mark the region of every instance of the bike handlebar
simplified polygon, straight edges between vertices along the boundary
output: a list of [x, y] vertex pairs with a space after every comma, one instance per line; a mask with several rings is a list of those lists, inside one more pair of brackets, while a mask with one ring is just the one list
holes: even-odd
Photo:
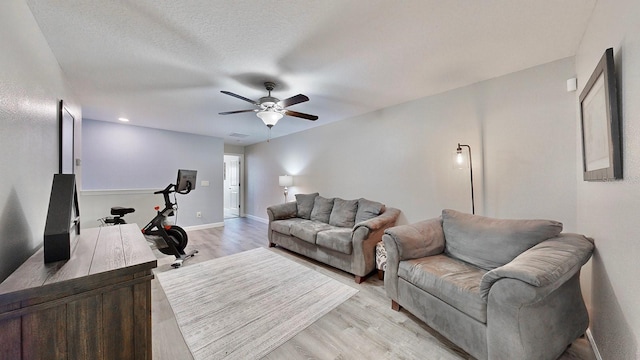
[[175, 186], [174, 184], [169, 184], [165, 189], [153, 192], [155, 193], [154, 194], [167, 194], [176, 191], [171, 189], [176, 187]]
[[177, 186], [173, 184], [169, 184], [165, 189], [153, 192], [155, 193], [153, 194], [168, 194], [174, 192], [176, 192], [180, 194], [186, 194], [190, 193], [191, 189], [191, 183], [188, 183], [189, 186], [188, 186], [186, 190], [182, 191], [175, 191], [175, 186]]

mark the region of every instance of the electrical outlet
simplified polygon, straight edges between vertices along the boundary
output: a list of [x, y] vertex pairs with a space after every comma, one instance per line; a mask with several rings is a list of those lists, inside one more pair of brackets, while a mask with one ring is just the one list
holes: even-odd
[[201, 212], [197, 212], [196, 215], [197, 218], [201, 218], [202, 217], [202, 213]]

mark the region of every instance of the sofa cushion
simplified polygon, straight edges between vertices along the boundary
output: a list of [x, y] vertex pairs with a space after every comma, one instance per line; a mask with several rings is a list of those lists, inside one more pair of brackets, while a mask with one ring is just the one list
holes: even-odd
[[543, 241], [556, 236], [562, 231], [562, 223], [549, 220], [526, 220], [496, 219], [463, 213], [452, 210], [443, 210], [442, 214], [446, 253], [456, 258], [470, 263], [487, 270], [491, 270], [506, 264], [526, 250]]
[[271, 229], [272, 230], [285, 235], [291, 235], [291, 226], [296, 223], [300, 222], [305, 220], [298, 218], [291, 218], [293, 219], [288, 219], [278, 220], [272, 221], [270, 225]]
[[399, 262], [398, 276], [412, 284], [482, 323], [486, 323], [487, 317], [486, 310], [487, 304], [480, 294], [480, 282], [486, 271], [464, 262], [442, 254]]
[[329, 199], [325, 198], [321, 196], [317, 196], [314, 201], [314, 205], [310, 216], [310, 220], [319, 221], [319, 222], [328, 223], [333, 206], [334, 200], [333, 198]]
[[316, 244], [316, 239], [318, 232], [331, 229], [333, 228], [328, 224], [323, 223], [315, 221], [307, 220], [303, 220], [298, 222], [291, 224], [290, 230], [290, 234], [300, 239], [313, 244]]
[[339, 198], [335, 198], [333, 208], [329, 220], [329, 224], [335, 226], [352, 228], [355, 223], [355, 218], [357, 210], [358, 204], [358, 200], [344, 200]]
[[382, 203], [369, 200], [363, 198], [359, 198], [358, 203], [357, 210], [355, 218], [355, 223], [359, 223], [376, 217], [381, 214], [382, 210], [385, 207]]
[[314, 199], [320, 194], [316, 192], [311, 194], [295, 194], [297, 206], [297, 217], [309, 220], [314, 204]]
[[352, 230], [349, 228], [335, 228], [333, 229], [325, 230], [318, 233], [317, 236], [316, 245], [335, 250], [342, 253], [347, 254], [351, 254], [353, 249], [352, 242]]

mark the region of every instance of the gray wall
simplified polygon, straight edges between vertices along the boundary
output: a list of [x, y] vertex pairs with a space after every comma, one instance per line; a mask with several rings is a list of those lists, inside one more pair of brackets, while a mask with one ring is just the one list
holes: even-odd
[[[153, 205], [163, 205], [162, 195], [152, 195], [153, 190], [160, 190], [171, 183], [175, 183], [178, 169], [192, 169], [198, 171], [196, 190], [186, 195], [176, 195], [179, 206], [178, 225], [185, 226], [196, 226], [223, 222], [223, 190], [222, 173], [224, 144], [222, 139], [213, 137], [141, 127], [131, 125], [83, 119], [82, 136], [84, 145], [82, 154], [83, 182], [81, 201], [81, 217], [83, 226], [97, 227], [96, 219], [107, 215], [111, 206], [128, 206], [136, 208], [136, 214], [126, 215], [130, 222], [135, 222], [142, 227], [155, 215]], [[209, 181], [209, 187], [201, 186], [201, 181]], [[196, 212], [202, 212], [202, 218], [196, 218]]]
[[516, 218], [546, 218], [562, 221], [568, 231], [576, 229], [576, 193], [575, 172], [576, 154], [575, 93], [566, 93], [566, 80], [574, 76], [574, 59], [565, 59], [437, 95], [424, 98], [351, 119], [246, 147], [245, 152], [247, 188], [246, 209], [249, 215], [265, 219], [267, 206], [284, 201], [277, 176], [287, 173], [294, 176], [294, 185], [290, 190], [290, 200], [294, 199], [293, 194], [318, 191], [325, 196], [347, 198], [369, 198], [403, 210], [399, 223], [413, 222], [438, 216], [444, 207], [470, 212], [469, 172], [453, 168], [453, 157], [458, 142], [471, 145], [473, 152], [473, 164], [476, 199], [476, 213], [489, 216]]
[[623, 162], [624, 180], [606, 183], [583, 182], [581, 168], [577, 168], [577, 223], [580, 230], [595, 238], [596, 250], [592, 262], [591, 331], [603, 359], [640, 359], [638, 344], [640, 340], [640, 282], [638, 278], [640, 271], [640, 244], [638, 222], [640, 211], [640, 20], [640, 2], [636, 0], [598, 1], [576, 56], [576, 65], [579, 87], [581, 91], [606, 48], [613, 47], [618, 83], [623, 139]]
[[42, 244], [53, 174], [58, 172], [58, 101], [63, 98], [79, 121], [82, 113], [66, 85], [63, 73], [26, 4], [20, 0], [2, 0], [0, 4], [0, 143], [2, 147], [0, 154], [0, 168], [2, 172], [0, 179], [0, 211], [0, 281], [4, 279]]
[[244, 146], [228, 144], [224, 144], [224, 153], [231, 154], [244, 154]]

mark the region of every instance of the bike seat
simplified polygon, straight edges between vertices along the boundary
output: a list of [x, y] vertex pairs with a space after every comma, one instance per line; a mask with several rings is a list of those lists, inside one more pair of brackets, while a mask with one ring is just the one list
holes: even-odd
[[116, 207], [112, 207], [111, 210], [111, 215], [122, 216], [126, 215], [126, 214], [135, 212], [135, 210], [134, 208]]

